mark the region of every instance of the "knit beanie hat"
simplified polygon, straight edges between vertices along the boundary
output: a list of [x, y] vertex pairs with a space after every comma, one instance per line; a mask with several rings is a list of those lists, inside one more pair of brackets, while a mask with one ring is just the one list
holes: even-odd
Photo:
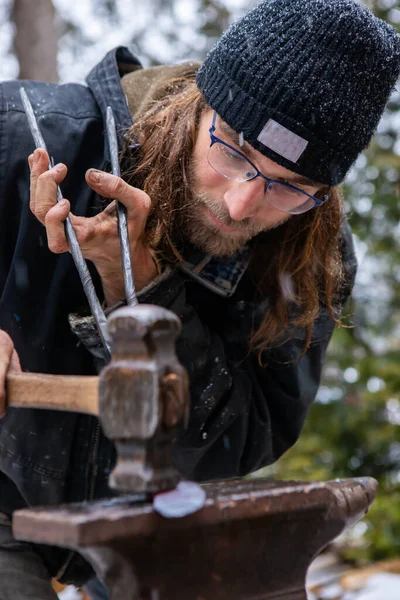
[[361, 151], [368, 146], [390, 95], [400, 74], [400, 36], [395, 29], [373, 15], [371, 11], [354, 0], [265, 0], [230, 27], [206, 57], [197, 75], [197, 84], [209, 105], [254, 148], [283, 167], [323, 184], [335, 185], [341, 182]]

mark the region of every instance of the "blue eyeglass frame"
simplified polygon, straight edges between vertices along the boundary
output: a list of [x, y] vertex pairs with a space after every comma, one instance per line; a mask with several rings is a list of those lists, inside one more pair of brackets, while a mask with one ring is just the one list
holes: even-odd
[[[283, 186], [301, 193], [314, 201], [314, 206], [307, 210], [323, 205], [328, 199], [330, 194], [326, 194], [321, 200], [303, 190], [295, 186], [276, 180], [270, 178], [261, 173], [257, 167], [247, 156], [229, 144], [214, 135], [217, 114], [215, 110], [213, 113], [212, 125], [209, 129], [210, 139], [210, 149], [214, 144], [219, 143], [230, 149], [243, 158], [257, 173], [252, 177], [242, 181], [251, 181], [258, 177], [260, 177], [266, 181], [265, 192], [267, 192], [268, 188], [271, 183], [277, 183]], [[224, 177], [229, 178], [223, 175]]]

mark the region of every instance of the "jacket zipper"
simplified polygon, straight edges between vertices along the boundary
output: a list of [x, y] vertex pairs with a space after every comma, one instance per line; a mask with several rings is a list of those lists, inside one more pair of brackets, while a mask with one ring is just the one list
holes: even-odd
[[98, 449], [100, 434], [100, 422], [101, 421], [97, 420], [96, 429], [90, 458], [91, 464], [91, 474], [88, 491], [88, 501], [93, 500], [94, 495], [95, 483], [96, 473], [97, 475], [96, 466], [96, 461]]

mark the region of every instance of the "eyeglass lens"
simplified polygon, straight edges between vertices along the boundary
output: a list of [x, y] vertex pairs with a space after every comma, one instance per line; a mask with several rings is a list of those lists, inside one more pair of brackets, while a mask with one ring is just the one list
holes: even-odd
[[[257, 172], [247, 159], [234, 149], [227, 146], [220, 142], [216, 142], [210, 147], [208, 155], [208, 160], [211, 167], [220, 174], [229, 179], [235, 181], [247, 181], [257, 177]], [[269, 203], [281, 210], [293, 214], [300, 214], [314, 207], [314, 201], [299, 189], [292, 188], [282, 183], [273, 181], [266, 183], [266, 197]]]

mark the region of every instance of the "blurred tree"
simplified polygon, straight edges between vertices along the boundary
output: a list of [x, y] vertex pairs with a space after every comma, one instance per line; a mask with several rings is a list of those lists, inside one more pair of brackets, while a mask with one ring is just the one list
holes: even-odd
[[33, 79], [54, 82], [58, 81], [57, 59], [58, 41], [57, 29], [55, 25], [55, 11], [51, 0], [14, 0], [12, 11], [12, 16], [15, 26], [14, 48], [19, 64], [19, 79]]
[[134, 0], [101, 0], [96, 3], [88, 1], [84, 12], [71, 11], [69, 0], [53, 0], [63, 23], [63, 30], [60, 42], [60, 55], [61, 63], [65, 63], [68, 69], [73, 66], [76, 78], [82, 66], [82, 78], [87, 71], [87, 66], [83, 64], [85, 55], [95, 57], [97, 61], [105, 51], [117, 45], [129, 45], [140, 58], [145, 66], [163, 63], [172, 63], [188, 60], [201, 60], [220, 34], [234, 18], [257, 1], [233, 0], [150, 0], [146, 3], [138, 3]]

